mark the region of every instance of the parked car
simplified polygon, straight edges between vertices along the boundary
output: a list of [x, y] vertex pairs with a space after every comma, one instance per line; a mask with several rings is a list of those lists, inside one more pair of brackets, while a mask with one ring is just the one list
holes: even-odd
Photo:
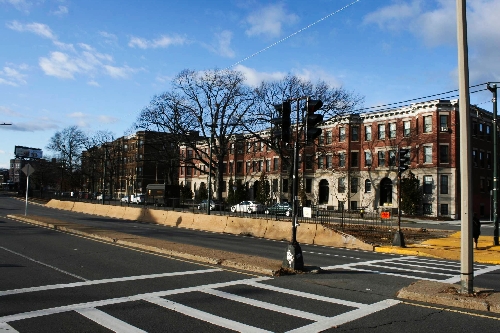
[[[104, 198], [104, 200], [110, 200], [112, 199], [110, 195], [108, 194], [106, 194]], [[96, 197], [96, 200], [103, 200], [103, 196], [104, 195], [100, 194]]]
[[[222, 205], [220, 202], [212, 200], [210, 200], [210, 210], [220, 210], [222, 209]], [[203, 200], [197, 205], [197, 209], [200, 210], [207, 210], [208, 200]]]
[[120, 201], [125, 203], [129, 203], [129, 196], [125, 196], [121, 198]]
[[291, 204], [287, 202], [283, 202], [279, 203], [275, 203], [275, 204], [271, 206], [266, 208], [264, 212], [266, 214], [281, 215], [290, 216], [292, 215], [292, 211], [293, 209]]
[[146, 198], [145, 194], [137, 194], [139, 195], [130, 196], [132, 197], [130, 201], [132, 203], [140, 204], [144, 204], [146, 200]]
[[253, 201], [243, 201], [238, 204], [231, 207], [231, 212], [241, 212], [254, 213], [263, 212], [265, 207], [261, 204], [257, 202]]

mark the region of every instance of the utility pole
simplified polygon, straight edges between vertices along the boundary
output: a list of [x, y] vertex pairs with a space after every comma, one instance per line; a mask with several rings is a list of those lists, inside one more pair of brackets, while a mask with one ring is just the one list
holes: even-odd
[[499, 245], [499, 232], [498, 209], [498, 169], [497, 160], [498, 156], [497, 147], [498, 140], [497, 119], [497, 85], [488, 83], [487, 86], [488, 90], [493, 93], [493, 100], [492, 98], [493, 106], [493, 145], [493, 187], [492, 191], [493, 193], [493, 211], [494, 233], [494, 246]]
[[456, 0], [457, 24], [458, 63], [459, 83], [459, 113], [460, 135], [460, 148], [461, 152], [460, 157], [461, 215], [461, 292], [465, 294], [469, 294], [473, 293], [473, 250], [472, 227], [472, 208], [470, 205], [472, 202], [470, 168], [471, 170], [469, 125], [470, 121], [469, 109], [470, 107], [469, 84], [468, 54], [467, 37], [466, 0]]

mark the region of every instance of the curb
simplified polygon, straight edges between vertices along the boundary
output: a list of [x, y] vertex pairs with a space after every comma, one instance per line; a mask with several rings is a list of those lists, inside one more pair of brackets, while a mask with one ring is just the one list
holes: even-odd
[[457, 288], [457, 285], [438, 282], [426, 281], [418, 281], [407, 287], [401, 289], [397, 294], [398, 299], [399, 298], [428, 303], [438, 304], [446, 306], [476, 310], [500, 314], [500, 292], [496, 292], [492, 290], [476, 288], [474, 294], [460, 294]]

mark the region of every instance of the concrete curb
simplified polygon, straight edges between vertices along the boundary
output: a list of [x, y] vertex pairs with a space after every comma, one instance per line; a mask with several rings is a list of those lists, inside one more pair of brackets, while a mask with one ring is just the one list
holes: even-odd
[[428, 303], [438, 304], [446, 306], [497, 313], [500, 313], [500, 292], [485, 289], [475, 288], [475, 292], [471, 295], [458, 293], [457, 285], [430, 281], [418, 281], [400, 290], [397, 294], [398, 299], [399, 298]]
[[35, 217], [16, 215], [7, 215], [7, 217], [26, 222], [32, 224], [91, 238], [111, 243], [152, 252], [159, 253], [178, 258], [214, 265], [219, 265], [223, 267], [253, 272], [259, 274], [275, 276], [281, 269], [281, 261], [273, 260], [266, 258], [204, 248], [202, 247], [176, 243], [167, 241], [132, 235], [124, 233], [90, 227], [73, 223], [47, 218], [37, 216]]

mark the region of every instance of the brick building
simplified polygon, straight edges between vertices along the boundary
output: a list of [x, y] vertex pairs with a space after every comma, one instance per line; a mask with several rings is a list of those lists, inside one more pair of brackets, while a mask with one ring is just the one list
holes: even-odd
[[[423, 194], [423, 200], [420, 207], [420, 214], [457, 218], [460, 213], [459, 162], [459, 117], [457, 100], [432, 100], [397, 109], [360, 114], [354, 114], [328, 120], [322, 126], [323, 131], [316, 146], [308, 146], [301, 150], [299, 174], [302, 189], [307, 198], [305, 204], [336, 209], [342, 206], [348, 210], [364, 207], [368, 210], [397, 207], [397, 153], [400, 148], [410, 149], [410, 169], [419, 180]], [[256, 196], [264, 172], [270, 185], [270, 202], [289, 200], [291, 177], [285, 166], [291, 158], [281, 157], [262, 142], [255, 141], [249, 136], [239, 136], [232, 140], [222, 167], [223, 179], [222, 186], [223, 197], [227, 197], [229, 182], [244, 184], [251, 200]], [[489, 217], [491, 206], [490, 190], [492, 185], [493, 150], [492, 137], [492, 113], [471, 105], [471, 127], [473, 208], [481, 217]], [[183, 163], [178, 176], [180, 184], [188, 185], [195, 193], [202, 183], [208, 183], [208, 169], [201, 163]], [[194, 154], [186, 147], [180, 146], [180, 154]], [[209, 147], [205, 147], [206, 157]]]

